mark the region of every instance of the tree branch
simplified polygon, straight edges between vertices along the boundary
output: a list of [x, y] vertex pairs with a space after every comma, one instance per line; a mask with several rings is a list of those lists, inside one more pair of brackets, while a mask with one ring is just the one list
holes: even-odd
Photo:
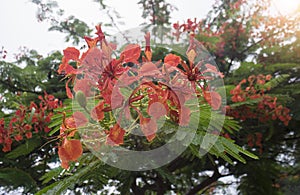
[[218, 172], [220, 171], [216, 170], [215, 170], [212, 176], [208, 178], [202, 182], [198, 185], [193, 187], [186, 195], [193, 195], [200, 191], [201, 190], [205, 189], [208, 186], [215, 182], [221, 177], [223, 176]]
[[2, 81], [4, 80], [0, 80], [0, 84], [2, 84], [2, 85], [12, 89], [13, 90], [9, 90], [15, 92], [21, 91], [19, 92], [24, 92], [31, 93], [39, 95], [42, 93], [34, 91], [33, 91], [20, 88], [17, 87], [12, 84], [13, 83]]

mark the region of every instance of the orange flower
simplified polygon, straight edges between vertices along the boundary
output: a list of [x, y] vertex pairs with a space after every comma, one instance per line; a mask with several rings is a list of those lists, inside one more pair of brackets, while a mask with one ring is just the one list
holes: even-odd
[[137, 61], [140, 56], [141, 50], [140, 46], [137, 44], [130, 44], [128, 45], [124, 48], [124, 49], [121, 54], [121, 58], [123, 58], [123, 60], [125, 63], [130, 62], [137, 64], [139, 62]]
[[208, 92], [210, 91], [204, 91], [204, 97], [208, 103], [209, 104], [210, 104], [213, 109], [216, 110], [220, 108], [221, 104], [221, 98], [220, 94], [214, 91]]
[[141, 115], [140, 116], [140, 121], [141, 129], [144, 134], [149, 142], [151, 142], [156, 136], [157, 127], [156, 120], [153, 118], [146, 118]]
[[169, 55], [165, 56], [164, 61], [164, 63], [170, 65], [170, 66], [174, 66], [176, 67], [179, 63], [180, 65], [181, 59], [179, 56], [172, 54], [167, 54]]
[[80, 140], [71, 139], [75, 134], [77, 131], [76, 127], [84, 126], [88, 121], [84, 114], [80, 112], [76, 112], [71, 116], [73, 117], [66, 118], [60, 129], [60, 136], [62, 139], [61, 145], [58, 146], [58, 154], [60, 159], [62, 163], [61, 166], [66, 169], [69, 167], [69, 162], [72, 161], [76, 161], [82, 154], [82, 146]]
[[96, 120], [97, 121], [101, 121], [104, 117], [104, 110], [103, 112], [104, 106], [104, 102], [99, 102], [97, 106], [92, 109], [91, 114], [92, 119]]
[[111, 129], [110, 127], [110, 131], [106, 141], [107, 144], [113, 146], [117, 146], [124, 143], [124, 138], [125, 130], [120, 127], [118, 123], [116, 123]]
[[59, 146], [58, 147], [58, 153], [59, 157], [62, 162], [61, 166], [65, 169], [69, 168], [69, 162], [71, 161], [75, 161], [82, 155], [83, 149], [82, 151], [82, 146], [80, 140], [72, 140], [64, 139], [61, 145]]

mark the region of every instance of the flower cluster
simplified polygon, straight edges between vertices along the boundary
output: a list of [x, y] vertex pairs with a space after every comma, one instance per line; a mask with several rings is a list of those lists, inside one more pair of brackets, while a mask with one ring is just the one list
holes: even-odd
[[[234, 117], [234, 118], [238, 118], [242, 120], [246, 120], [248, 118], [252, 118], [257, 119], [261, 122], [265, 122], [271, 119], [274, 120], [278, 119], [284, 123], [287, 126], [292, 117], [289, 114], [290, 110], [287, 108], [277, 103], [277, 98], [264, 93], [270, 89], [269, 87], [265, 87], [265, 83], [271, 79], [271, 75], [264, 75], [260, 74], [258, 75], [253, 75], [249, 76], [247, 80], [243, 79], [230, 93], [232, 95], [231, 100], [234, 102], [244, 102], [248, 100], [253, 100], [258, 99], [259, 101], [256, 107], [254, 108], [248, 105], [243, 105], [235, 108], [231, 108], [228, 106], [227, 114]], [[248, 86], [244, 88], [243, 86]]]
[[33, 102], [28, 106], [20, 105], [19, 109], [15, 113], [13, 117], [10, 120], [8, 124], [5, 124], [5, 118], [0, 119], [0, 142], [3, 146], [2, 151], [5, 152], [11, 151], [11, 147], [14, 139], [16, 141], [21, 141], [25, 136], [28, 140], [31, 138], [33, 133], [48, 132], [50, 129], [47, 124], [51, 121], [51, 118], [53, 109], [57, 108], [62, 105], [59, 100], [52, 95], [45, 93], [44, 97], [39, 96], [40, 101], [39, 106]]
[[[120, 53], [119, 58], [113, 58], [112, 55], [117, 46], [106, 41], [100, 25], [95, 27], [97, 30], [95, 38], [85, 37], [88, 46], [88, 50], [80, 55], [80, 51], [73, 47], [69, 47], [64, 50], [64, 56], [57, 72], [63, 74], [67, 80], [66, 85], [66, 91], [69, 98], [74, 98], [83, 109], [84, 111], [77, 112], [72, 117], [66, 118], [61, 126], [61, 132], [60, 137], [62, 141], [59, 147], [59, 154], [63, 168], [68, 168], [69, 162], [77, 159], [82, 152], [79, 140], [74, 139], [74, 135], [78, 132], [78, 128], [90, 123], [97, 124], [101, 124], [107, 128], [103, 131], [106, 135], [106, 144], [112, 146], [117, 146], [123, 144], [125, 136], [130, 133], [132, 125], [126, 128], [122, 121], [134, 121], [131, 123], [138, 123], [141, 131], [149, 142], [154, 141], [158, 129], [157, 122], [162, 116], [179, 125], [184, 126], [189, 125], [191, 111], [189, 107], [185, 105], [187, 101], [195, 97], [211, 105], [212, 109], [218, 110], [221, 105], [221, 97], [217, 92], [212, 90], [206, 81], [223, 76], [214, 65], [196, 61], [197, 54], [197, 44], [191, 36], [189, 49], [186, 51], [187, 59], [183, 59], [179, 56], [171, 53], [165, 56], [165, 58], [156, 62], [152, 62], [152, 51], [150, 45], [150, 35], [148, 32], [145, 36], [146, 45], [144, 51], [139, 44], [127, 44]], [[88, 101], [92, 99], [96, 104], [91, 109], [88, 105]], [[118, 110], [116, 117], [111, 117], [114, 110]], [[70, 82], [74, 88], [70, 88]], [[76, 123], [70, 122], [75, 120]]]

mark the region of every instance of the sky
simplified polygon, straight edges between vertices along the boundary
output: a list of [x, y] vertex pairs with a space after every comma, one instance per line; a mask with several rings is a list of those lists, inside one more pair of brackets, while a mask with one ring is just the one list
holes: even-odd
[[[1, 0], [0, 13], [0, 52], [2, 47], [8, 52], [6, 60], [9, 61], [14, 61], [14, 54], [19, 53], [19, 48], [25, 46], [30, 49], [34, 49], [44, 56], [55, 50], [62, 50], [72, 44], [64, 41], [64, 34], [52, 31], [48, 31], [50, 24], [46, 22], [38, 22], [36, 16], [37, 6], [28, 0]], [[105, 23], [110, 22], [104, 11], [100, 11], [100, 6], [92, 0], [57, 0], [59, 7], [65, 10], [64, 18], [73, 15], [87, 23], [91, 27], [92, 27], [101, 22]], [[167, 0], [178, 8], [178, 10], [172, 13], [172, 22], [183, 21], [189, 18], [201, 18], [205, 17], [215, 0]], [[141, 7], [137, 4], [138, 0], [103, 0], [107, 5], [115, 9], [120, 15], [125, 25], [119, 25], [121, 30], [125, 30], [138, 27], [141, 23], [145, 22], [141, 16], [142, 12]], [[285, 14], [296, 7], [300, 0], [272, 0], [272, 5], [274, 10], [283, 14]]]
[[[14, 54], [18, 53], [20, 47], [25, 46], [30, 49], [34, 49], [44, 56], [55, 50], [59, 50], [61, 51], [65, 48], [72, 45], [72, 43], [65, 43], [63, 33], [53, 31], [49, 32], [48, 29], [51, 25], [46, 22], [38, 22], [36, 16], [37, 6], [28, 0], [1, 0], [0, 13], [0, 24], [1, 28], [0, 33], [0, 52], [2, 47], [8, 52], [6, 60], [9, 61], [14, 61]], [[109, 21], [104, 12], [100, 10], [100, 6], [92, 0], [57, 0], [59, 7], [65, 10], [64, 18], [70, 15], [73, 15], [82, 20], [92, 27], [101, 22], [107, 22]], [[210, 9], [212, 4], [215, 0], [184, 0], [173, 0], [168, 2], [170, 2], [178, 8], [178, 11], [174, 11], [172, 14], [172, 21], [174, 22], [178, 21], [182, 22], [189, 18], [204, 18]], [[142, 12], [141, 7], [137, 4], [138, 0], [112, 0], [108, 1], [106, 0], [105, 3], [109, 6], [114, 8], [120, 15], [125, 25], [119, 25], [121, 30], [125, 30], [137, 27], [145, 21], [141, 18]]]

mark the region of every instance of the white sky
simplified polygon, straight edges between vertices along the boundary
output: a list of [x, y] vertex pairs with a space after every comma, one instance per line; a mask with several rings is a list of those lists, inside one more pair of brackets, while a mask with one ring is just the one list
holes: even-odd
[[[68, 46], [71, 46], [71, 43], [65, 43], [64, 38], [65, 34], [57, 32], [48, 32], [49, 24], [46, 22], [37, 22], [36, 16], [37, 6], [28, 0], [1, 0], [0, 13], [0, 28], [0, 51], [3, 45], [8, 54], [6, 60], [13, 60], [13, 54], [18, 53], [18, 47], [23, 46], [37, 50], [40, 54], [45, 55], [54, 50], [62, 50]], [[100, 8], [97, 3], [94, 3], [93, 0], [57, 0], [59, 7], [65, 10], [64, 16], [74, 15], [78, 18], [86, 22], [91, 27], [101, 22], [105, 23], [109, 21], [103, 12], [100, 12]], [[172, 4], [176, 6], [179, 10], [172, 13], [172, 21], [176, 22], [178, 20], [182, 22], [189, 18], [203, 18], [207, 13], [215, 0], [171, 0]], [[122, 20], [126, 24], [118, 26], [123, 30], [136, 27], [144, 21], [141, 16], [142, 12], [141, 8], [137, 4], [138, 0], [113, 0], [107, 1], [104, 3], [116, 9], [123, 18]]]
[[[13, 55], [18, 52], [18, 48], [22, 46], [37, 50], [40, 54], [45, 55], [54, 50], [58, 50], [62, 51], [65, 48], [72, 45], [71, 43], [65, 43], [64, 38], [65, 34], [57, 32], [47, 32], [50, 25], [46, 22], [38, 23], [36, 17], [37, 6], [28, 0], [1, 0], [0, 9], [0, 52], [3, 45], [8, 54], [6, 60], [10, 61], [14, 60]], [[105, 23], [109, 22], [103, 11], [101, 12], [97, 3], [93, 2], [93, 0], [57, 0], [59, 7], [65, 10], [64, 16], [74, 15], [85, 22], [92, 27], [101, 22]], [[189, 18], [203, 18], [210, 9], [215, 0], [167, 0], [178, 8], [178, 11], [174, 11], [172, 14], [172, 22], [180, 21], [182, 22]], [[104, 0], [104, 2], [115, 9], [123, 18], [122, 20], [126, 24], [118, 26], [123, 30], [137, 27], [144, 21], [141, 16], [142, 12], [141, 8], [137, 4], [138, 0]], [[284, 14], [291, 10], [296, 8], [300, 0], [272, 0], [273, 7], [282, 14]]]

